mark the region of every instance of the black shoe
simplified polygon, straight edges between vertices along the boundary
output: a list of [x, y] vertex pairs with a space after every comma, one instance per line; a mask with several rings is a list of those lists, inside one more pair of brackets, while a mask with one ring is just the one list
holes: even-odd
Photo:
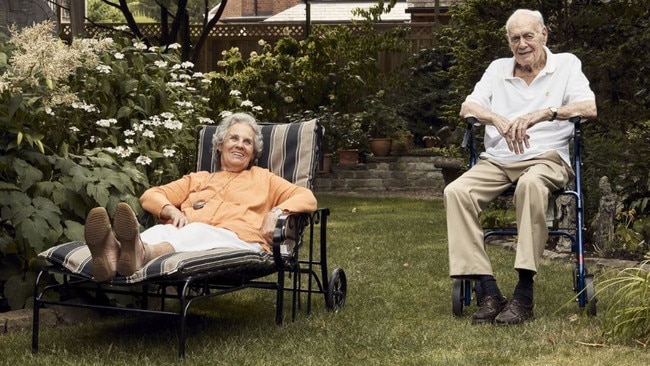
[[533, 304], [525, 304], [515, 299], [511, 299], [513, 300], [508, 301], [505, 307], [495, 318], [495, 322], [500, 325], [505, 325], [520, 324], [534, 317], [533, 310]]
[[484, 296], [478, 311], [473, 315], [472, 322], [474, 324], [493, 323], [498, 314], [503, 310], [506, 305], [507, 301], [505, 298], [501, 299], [494, 295], [488, 294]]

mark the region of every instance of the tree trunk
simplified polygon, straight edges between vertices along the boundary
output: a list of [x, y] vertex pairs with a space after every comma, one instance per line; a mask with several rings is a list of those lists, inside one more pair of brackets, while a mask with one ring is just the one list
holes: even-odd
[[71, 26], [72, 37], [78, 37], [84, 34], [85, 30], [84, 26], [85, 20], [86, 7], [85, 1], [79, 0], [70, 0], [69, 10]]

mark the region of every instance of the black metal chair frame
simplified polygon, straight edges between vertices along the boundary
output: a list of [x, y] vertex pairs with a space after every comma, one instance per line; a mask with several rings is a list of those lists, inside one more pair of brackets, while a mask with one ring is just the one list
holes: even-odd
[[[239, 268], [231, 270], [206, 271], [181, 278], [171, 277], [148, 280], [130, 285], [119, 285], [98, 282], [58, 266], [47, 266], [40, 271], [35, 282], [32, 336], [32, 353], [38, 352], [39, 340], [39, 310], [46, 305], [95, 309], [130, 313], [163, 315], [173, 318], [177, 324], [179, 358], [184, 358], [186, 345], [186, 322], [190, 306], [196, 302], [248, 288], [262, 288], [276, 291], [276, 324], [283, 324], [285, 291], [290, 293], [292, 321], [296, 318], [297, 310], [301, 308], [301, 294], [306, 294], [306, 314], [311, 313], [313, 294], [323, 295], [327, 310], [336, 312], [344, 306], [347, 292], [347, 279], [343, 269], [337, 268], [328, 274], [327, 251], [327, 220], [331, 211], [327, 208], [320, 208], [312, 214], [294, 214], [281, 216], [274, 231], [272, 254], [275, 265], [271, 268]], [[53, 299], [49, 295], [55, 292], [69, 292], [74, 290], [84, 292], [96, 297], [108, 295], [129, 295], [139, 302], [140, 307], [119, 307], [108, 304], [82, 304]], [[281, 254], [281, 245], [288, 237], [296, 241], [290, 254]], [[178, 305], [177, 311], [165, 309], [165, 300], [176, 300]], [[48, 278], [53, 274], [63, 275], [60, 283], [48, 284]], [[149, 309], [149, 299], [160, 299], [160, 309]], [[320, 145], [324, 129], [320, 125], [317, 130]], [[293, 281], [286, 286], [287, 275]], [[306, 256], [300, 250], [304, 245], [306, 250]], [[306, 284], [302, 283], [303, 275], [307, 276]], [[319, 249], [315, 244], [318, 235]], [[171, 286], [176, 291], [168, 291]]]
[[[576, 301], [580, 309], [586, 308], [588, 315], [595, 316], [597, 311], [596, 306], [597, 301], [595, 291], [593, 275], [588, 273], [584, 260], [584, 233], [585, 229], [582, 184], [582, 161], [581, 150], [582, 146], [581, 123], [581, 117], [573, 117], [568, 120], [575, 125], [573, 140], [573, 150], [572, 157], [575, 176], [573, 189], [567, 188], [554, 192], [554, 196], [569, 196], [574, 199], [576, 224], [575, 228], [549, 228], [549, 236], [562, 236], [567, 238], [572, 242], [571, 251], [575, 256], [573, 271], [573, 289], [576, 294]], [[479, 306], [482, 298], [482, 292], [479, 285], [468, 279], [454, 279], [452, 289], [452, 311], [455, 316], [462, 316], [464, 306], [469, 306], [474, 299]], [[475, 117], [468, 117], [466, 121], [466, 127], [462, 147], [468, 149], [469, 155], [469, 169], [476, 164], [478, 158], [477, 141], [474, 130], [478, 122]], [[514, 236], [518, 235], [517, 229], [501, 228], [489, 228], [484, 231], [484, 240], [493, 236]], [[515, 183], [501, 195], [508, 196], [513, 196]]]

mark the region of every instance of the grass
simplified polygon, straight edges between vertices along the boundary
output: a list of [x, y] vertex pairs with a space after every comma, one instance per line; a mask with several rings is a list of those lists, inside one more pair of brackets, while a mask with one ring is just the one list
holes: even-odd
[[[348, 279], [348, 293], [346, 307], [338, 313], [326, 312], [322, 298], [316, 298], [312, 316], [300, 314], [297, 320], [279, 327], [274, 324], [274, 295], [271, 291], [247, 290], [196, 304], [191, 310], [188, 332], [186, 365], [494, 365], [650, 365], [650, 352], [639, 344], [609, 341], [603, 334], [601, 315], [609, 299], [599, 299], [599, 317], [582, 316], [572, 298], [571, 263], [545, 260], [536, 281], [536, 320], [520, 326], [500, 327], [491, 325], [473, 326], [470, 317], [476, 306], [467, 307], [463, 318], [452, 316], [444, 209], [441, 201], [431, 199], [346, 197], [319, 195], [320, 206], [332, 209], [328, 230], [330, 271], [337, 266], [345, 269]], [[0, 365], [157, 365], [177, 363], [177, 341], [172, 324], [159, 318], [118, 316], [91, 323], [43, 329], [40, 334], [40, 352], [33, 356], [30, 349], [31, 331], [17, 332], [0, 336], [4, 361]], [[488, 247], [503, 292], [509, 295], [517, 279], [512, 266], [514, 253], [502, 248]]]

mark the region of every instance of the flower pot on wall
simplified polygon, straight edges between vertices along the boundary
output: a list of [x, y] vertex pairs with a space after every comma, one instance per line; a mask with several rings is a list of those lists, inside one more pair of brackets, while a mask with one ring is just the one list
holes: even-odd
[[389, 155], [391, 151], [392, 143], [392, 138], [370, 138], [369, 141], [369, 147], [372, 153], [376, 157], [385, 157]]
[[338, 163], [338, 164], [342, 166], [350, 166], [357, 165], [358, 163], [358, 149], [342, 149], [338, 151], [339, 156]]
[[433, 139], [424, 139], [424, 143], [426, 148], [429, 148], [436, 147], [437, 143], [437, 141]]
[[327, 154], [323, 155], [322, 159], [319, 163], [319, 170], [317, 170], [321, 173], [327, 173], [331, 172], [331, 167], [332, 155], [330, 154]]

